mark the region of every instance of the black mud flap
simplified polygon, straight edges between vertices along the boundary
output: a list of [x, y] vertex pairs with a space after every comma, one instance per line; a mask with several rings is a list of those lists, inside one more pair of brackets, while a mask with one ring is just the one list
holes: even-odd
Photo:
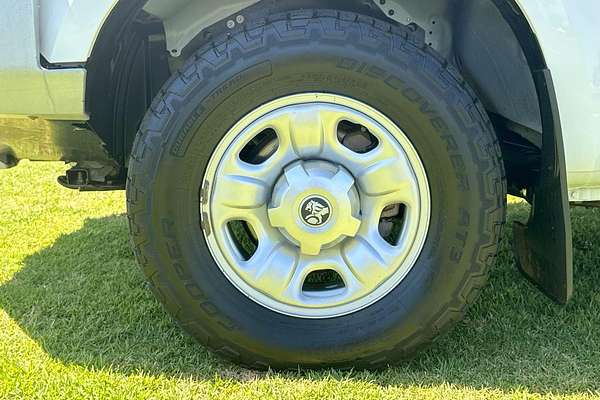
[[566, 304], [572, 296], [573, 288], [572, 236], [567, 188], [565, 158], [560, 121], [550, 71], [542, 70], [534, 73], [537, 88], [544, 87], [551, 96], [540, 96], [543, 132], [542, 137], [542, 166], [538, 181], [533, 188], [531, 212], [527, 225], [518, 222], [514, 223], [514, 248], [519, 268], [529, 280], [537, 286], [550, 298], [560, 304]]

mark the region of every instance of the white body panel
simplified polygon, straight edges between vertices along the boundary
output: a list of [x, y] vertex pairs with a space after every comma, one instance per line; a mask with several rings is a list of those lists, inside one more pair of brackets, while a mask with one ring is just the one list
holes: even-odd
[[90, 55], [96, 39], [103, 24], [118, 0], [41, 0], [39, 20], [40, 28], [40, 52], [50, 63], [85, 63]]
[[39, 16], [38, 0], [11, 0], [9, 1], [0, 1], [1, 8], [0, 13], [0, 118], [23, 117], [35, 116], [47, 119], [63, 119], [84, 120], [88, 118], [84, 108], [86, 70], [82, 68], [72, 68], [63, 70], [43, 68], [40, 62], [39, 38], [41, 34], [38, 24]]
[[569, 195], [571, 201], [590, 201], [600, 199], [600, 13], [600, 0], [517, 0], [537, 36], [553, 78], [558, 101], [565, 148], [568, 177]]
[[[600, 24], [597, 20], [600, 15], [600, 0], [516, 0], [529, 21], [532, 28], [537, 35], [553, 78], [557, 94], [565, 146], [570, 196], [571, 201], [600, 200]], [[41, 4], [40, 21], [41, 52], [50, 62], [61, 63], [84, 62], [89, 56], [98, 33], [117, 0], [42, 0]]]

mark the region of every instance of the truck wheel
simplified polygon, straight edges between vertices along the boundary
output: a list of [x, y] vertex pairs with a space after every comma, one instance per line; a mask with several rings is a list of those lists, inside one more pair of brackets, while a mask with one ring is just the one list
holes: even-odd
[[410, 356], [459, 320], [485, 284], [489, 266], [493, 262], [504, 217], [505, 183], [500, 151], [486, 112], [457, 71], [425, 45], [418, 32], [354, 14], [321, 10], [288, 13], [249, 23], [244, 30], [216, 39], [215, 44], [199, 50], [164, 86], [142, 123], [130, 161], [127, 192], [130, 227], [136, 256], [158, 297], [183, 328], [207, 346], [234, 361], [254, 368], [337, 367], [375, 368]]

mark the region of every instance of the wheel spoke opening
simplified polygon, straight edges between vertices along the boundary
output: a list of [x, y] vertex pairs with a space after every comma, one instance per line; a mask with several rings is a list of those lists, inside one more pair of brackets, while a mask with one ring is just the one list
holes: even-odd
[[302, 290], [304, 293], [311, 294], [326, 294], [331, 291], [345, 288], [345, 284], [339, 273], [331, 269], [323, 269], [310, 272], [306, 277], [303, 283]]
[[259, 165], [265, 162], [275, 154], [279, 147], [279, 140], [275, 130], [271, 128], [266, 128], [257, 135], [252, 138], [240, 152], [239, 156], [241, 160], [249, 164], [255, 165]]
[[393, 246], [397, 246], [403, 233], [406, 220], [406, 215], [407, 213], [405, 204], [398, 203], [389, 205], [383, 209], [379, 221], [378, 229], [381, 236], [386, 242]]
[[346, 148], [358, 154], [365, 154], [375, 149], [379, 144], [379, 140], [365, 126], [351, 122], [347, 120], [343, 120], [338, 124], [337, 135], [338, 141]]
[[258, 246], [258, 238], [252, 227], [248, 222], [241, 220], [227, 222], [227, 226], [229, 237], [234, 249], [237, 250], [238, 256], [241, 260], [246, 261], [250, 260], [257, 250]]

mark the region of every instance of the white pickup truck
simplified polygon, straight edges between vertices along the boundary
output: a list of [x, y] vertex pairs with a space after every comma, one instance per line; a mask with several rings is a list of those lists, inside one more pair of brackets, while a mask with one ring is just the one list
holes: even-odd
[[522, 197], [533, 205], [529, 222], [515, 225], [514, 245], [518, 263], [525, 276], [556, 302], [566, 303], [572, 293], [572, 251], [569, 205], [600, 206], [600, 1], [591, 0], [2, 0], [0, 16], [0, 167], [11, 168], [22, 159], [64, 161], [72, 166], [57, 182], [82, 191], [126, 189], [130, 232], [135, 254], [159, 299], [185, 330], [218, 353], [241, 364], [255, 368], [336, 367], [377, 368], [409, 357], [460, 320], [483, 286], [497, 250], [505, 215], [507, 193]]

